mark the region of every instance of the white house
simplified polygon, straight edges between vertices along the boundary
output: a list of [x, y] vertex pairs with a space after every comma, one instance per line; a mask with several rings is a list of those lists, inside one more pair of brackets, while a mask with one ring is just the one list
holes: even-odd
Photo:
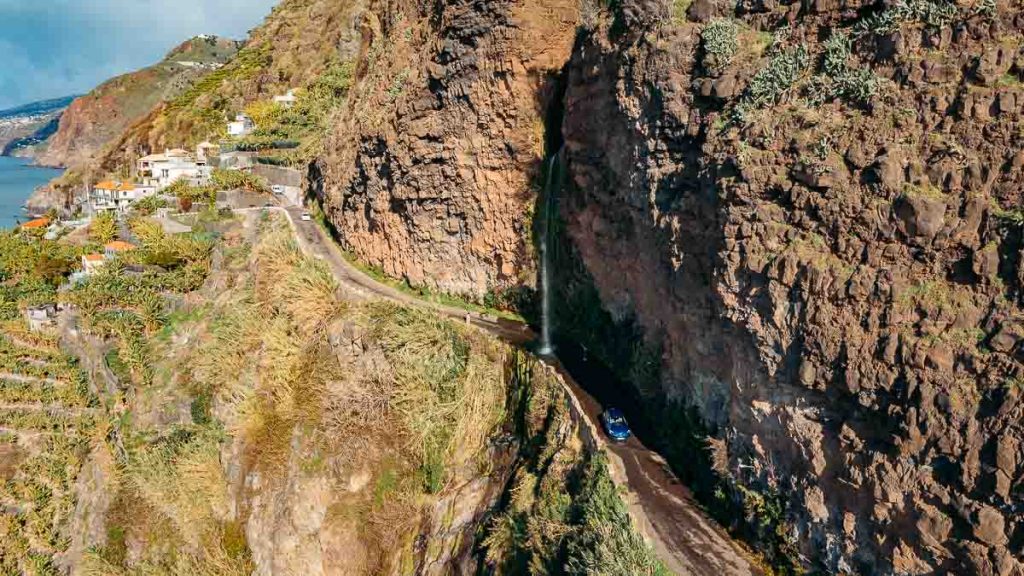
[[139, 159], [137, 165], [139, 177], [143, 182], [144, 186], [151, 187], [156, 191], [160, 191], [176, 181], [186, 178], [191, 184], [202, 185], [208, 181], [210, 174], [210, 170], [205, 161], [200, 163], [187, 151], [180, 149], [170, 149], [161, 154], [150, 155]]
[[255, 130], [255, 125], [251, 118], [244, 114], [240, 114], [236, 116], [235, 121], [228, 123], [228, 135], [235, 137], [240, 137], [245, 136], [251, 133]]
[[89, 206], [93, 213], [99, 213], [109, 211], [125, 212], [137, 201], [156, 192], [155, 187], [114, 181], [104, 181], [94, 185], [89, 195]]
[[274, 102], [282, 107], [286, 109], [291, 109], [297, 103], [298, 99], [294, 92], [294, 89], [289, 89], [285, 95], [274, 96]]
[[82, 262], [83, 272], [87, 275], [93, 274], [103, 267], [106, 261], [103, 254], [94, 253], [90, 254], [86, 254], [82, 256]]

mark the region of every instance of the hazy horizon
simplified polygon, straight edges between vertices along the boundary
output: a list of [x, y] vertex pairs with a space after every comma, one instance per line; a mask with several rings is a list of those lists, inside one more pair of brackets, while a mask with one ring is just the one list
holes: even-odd
[[88, 3], [71, 0], [50, 0], [47, 6], [25, 3], [21, 0], [0, 0], [0, 54], [5, 54], [0, 69], [0, 111], [38, 101], [86, 93], [105, 80], [158, 62], [166, 53], [185, 40], [201, 34], [211, 34], [243, 40], [250, 29], [259, 24], [278, 0], [96, 0]]

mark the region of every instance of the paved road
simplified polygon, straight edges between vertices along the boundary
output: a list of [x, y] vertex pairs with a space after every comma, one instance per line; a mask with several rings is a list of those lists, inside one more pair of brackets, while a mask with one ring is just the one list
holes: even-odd
[[[675, 574], [705, 576], [739, 576], [764, 574], [749, 553], [703, 512], [693, 499], [688, 490], [672, 473], [664, 460], [634, 437], [625, 443], [605, 445], [619, 462], [630, 491], [627, 500], [634, 517], [662, 560]], [[302, 207], [282, 208], [295, 230], [303, 249], [326, 262], [342, 285], [360, 299], [382, 298], [413, 306], [429, 308], [447, 316], [469, 322], [513, 344], [524, 344], [535, 340], [536, 336], [529, 327], [519, 323], [422, 300], [378, 282], [353, 266], [346, 260], [335, 243], [316, 222], [301, 220]], [[556, 358], [547, 359], [561, 374], [594, 428], [602, 409], [600, 403], [578, 383], [572, 377]]]

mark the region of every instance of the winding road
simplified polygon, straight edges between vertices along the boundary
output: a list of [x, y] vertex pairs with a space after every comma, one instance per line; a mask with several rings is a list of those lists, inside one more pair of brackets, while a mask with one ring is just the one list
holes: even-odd
[[[715, 576], [732, 576], [759, 575], [764, 573], [751, 553], [730, 537], [724, 529], [708, 517], [693, 499], [688, 489], [674, 476], [665, 460], [634, 437], [622, 444], [601, 441], [596, 423], [604, 408], [569, 372], [555, 357], [545, 361], [561, 374], [577, 404], [587, 417], [587, 425], [611, 455], [612, 474], [629, 488], [625, 499], [638, 526], [668, 568], [678, 575]], [[422, 300], [377, 281], [350, 264], [332, 239], [315, 221], [302, 221], [303, 209], [299, 207], [275, 208], [286, 215], [303, 251], [327, 263], [341, 285], [357, 299], [382, 298], [407, 305], [430, 309], [446, 316], [468, 322], [512, 344], [521, 345], [534, 341], [536, 336], [526, 324]]]

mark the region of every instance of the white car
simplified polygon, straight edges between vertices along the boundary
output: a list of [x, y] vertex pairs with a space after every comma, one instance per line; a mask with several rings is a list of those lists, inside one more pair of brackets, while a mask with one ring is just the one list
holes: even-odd
[[277, 195], [281, 195], [285, 192], [284, 186], [280, 185], [273, 185], [271, 188], [273, 194]]
[[301, 216], [301, 220], [304, 221], [310, 221], [312, 220], [311, 216], [309, 212], [303, 212]]

